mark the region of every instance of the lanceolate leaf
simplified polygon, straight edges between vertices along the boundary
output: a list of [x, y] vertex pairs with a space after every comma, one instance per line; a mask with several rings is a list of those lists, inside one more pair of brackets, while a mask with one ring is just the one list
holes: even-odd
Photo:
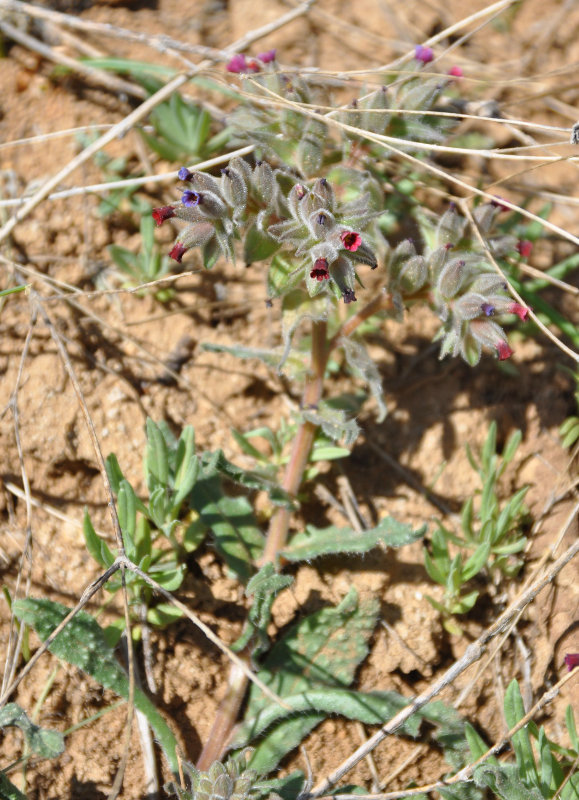
[[[272, 703], [252, 718], [245, 721], [238, 730], [232, 744], [235, 748], [247, 746], [253, 739], [284, 718], [314, 711], [322, 712], [322, 719], [333, 713], [368, 724], [381, 725], [409, 703], [408, 699], [396, 692], [378, 692], [368, 693], [332, 688], [318, 688], [285, 698], [285, 702], [292, 707], [290, 712]], [[420, 720], [416, 714], [408, 720], [402, 730], [410, 736], [418, 736]]]
[[9, 780], [3, 772], [0, 772], [0, 800], [27, 800], [26, 796]]
[[[353, 587], [338, 607], [324, 609], [304, 619], [272, 648], [259, 675], [276, 693], [285, 698], [324, 688], [347, 688], [354, 678], [356, 669], [368, 652], [368, 641], [375, 626], [379, 608], [377, 598], [370, 597], [359, 600], [356, 591]], [[258, 747], [251, 762], [251, 766], [264, 771], [272, 770], [282, 757], [296, 746], [308, 732], [325, 717], [325, 713], [312, 710], [297, 717], [285, 719], [271, 729]], [[268, 703], [261, 693], [252, 689], [245, 719], [251, 719], [267, 708]]]
[[[129, 697], [129, 678], [116, 659], [113, 651], [106, 642], [103, 631], [96, 621], [88, 613], [80, 612], [53, 641], [49, 648], [54, 655], [84, 671], [106, 688], [110, 689], [125, 699]], [[49, 600], [28, 598], [14, 602], [13, 609], [17, 618], [31, 626], [44, 641], [70, 611], [67, 607]], [[178, 765], [176, 753], [177, 742], [165, 721], [143, 692], [135, 687], [134, 697], [135, 707], [146, 716], [164, 751], [172, 771], [178, 773]]]
[[300, 561], [309, 560], [324, 555], [342, 553], [365, 553], [380, 545], [384, 547], [399, 547], [419, 540], [424, 536], [425, 528], [414, 530], [408, 525], [389, 517], [382, 520], [375, 528], [358, 533], [349, 527], [340, 528], [333, 526], [323, 529], [318, 529], [313, 526], [307, 526], [305, 532], [294, 535], [289, 546], [281, 555], [288, 561]]

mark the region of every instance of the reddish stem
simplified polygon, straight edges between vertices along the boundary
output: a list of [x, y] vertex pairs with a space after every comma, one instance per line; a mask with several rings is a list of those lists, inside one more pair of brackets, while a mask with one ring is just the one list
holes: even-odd
[[[389, 294], [382, 292], [374, 300], [346, 321], [328, 343], [327, 336], [327, 325], [325, 321], [315, 321], [312, 325], [312, 352], [310, 369], [304, 390], [302, 404], [304, 408], [315, 408], [321, 400], [324, 376], [329, 355], [341, 337], [350, 335], [361, 323], [380, 310], [392, 308], [392, 300]], [[219, 707], [210, 733], [197, 765], [199, 769], [207, 769], [212, 763], [220, 758], [226, 749], [247, 688], [248, 680], [235, 665], [231, 665], [227, 691]], [[282, 484], [285, 491], [295, 498], [301, 485], [317, 429], [317, 425], [304, 420], [298, 428]], [[271, 563], [278, 567], [279, 554], [286, 545], [292, 511], [287, 508], [279, 508], [272, 517], [260, 565]]]

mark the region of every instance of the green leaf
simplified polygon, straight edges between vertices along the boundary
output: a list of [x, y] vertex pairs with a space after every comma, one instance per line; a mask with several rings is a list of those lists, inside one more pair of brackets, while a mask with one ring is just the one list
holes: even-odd
[[[287, 697], [324, 687], [345, 688], [352, 682], [357, 667], [368, 652], [368, 641], [374, 629], [380, 605], [375, 597], [368, 597], [359, 601], [357, 593], [353, 587], [337, 608], [324, 609], [304, 619], [270, 650], [259, 676], [280, 696]], [[265, 773], [274, 768], [282, 757], [296, 746], [308, 732], [324, 718], [324, 714], [312, 711], [293, 718], [284, 719], [272, 729], [258, 746], [251, 761], [251, 766]], [[245, 719], [250, 719], [266, 709], [270, 705], [267, 699], [252, 687]]]
[[464, 583], [469, 580], [479, 573], [487, 562], [490, 554], [490, 542], [485, 542], [478, 547], [470, 558], [467, 560], [462, 569], [462, 579]]
[[254, 223], [246, 233], [244, 239], [244, 262], [248, 266], [255, 262], [262, 261], [268, 259], [280, 248], [280, 244], [271, 237], [261, 232]]
[[149, 623], [158, 627], [163, 627], [174, 623], [183, 616], [183, 612], [172, 604], [168, 602], [166, 603], [160, 603], [147, 611], [147, 620]]
[[87, 509], [86, 508], [83, 520], [83, 532], [87, 549], [93, 558], [103, 567], [108, 568], [114, 563], [115, 557], [104, 540], [98, 536], [93, 526]]
[[[511, 740], [516, 757], [520, 775], [524, 783], [529, 786], [539, 786], [539, 780], [533, 751], [527, 725], [513, 735]], [[504, 704], [505, 718], [509, 729], [515, 726], [525, 715], [525, 709], [517, 680], [513, 680], [506, 689]]]
[[[50, 651], [59, 658], [77, 667], [91, 676], [99, 683], [127, 700], [129, 696], [129, 684], [128, 677], [115, 658], [113, 650], [108, 646], [102, 629], [90, 615], [81, 611], [56, 638], [49, 647]], [[60, 604], [44, 599], [28, 598], [14, 601], [14, 612], [17, 618], [33, 628], [43, 642], [68, 614], [71, 610]], [[178, 762], [176, 752], [177, 742], [165, 721], [151, 702], [140, 689], [135, 688], [134, 697], [135, 707], [146, 716], [161, 745], [173, 772], [178, 773]]]
[[[297, 695], [283, 697], [284, 701], [290, 706], [291, 711], [271, 703], [254, 717], [246, 720], [239, 727], [232, 742], [232, 747], [239, 748], [246, 746], [270, 727], [291, 716], [320, 712], [323, 718], [335, 714], [367, 724], [376, 725], [383, 724], [408, 704], [409, 700], [397, 692], [378, 692], [366, 693], [334, 688], [309, 689]], [[418, 735], [420, 724], [420, 715], [413, 715], [401, 728], [406, 734], [414, 737]]]
[[199, 465], [198, 460], [195, 455], [195, 433], [193, 427], [188, 425], [182, 432], [178, 442], [175, 460], [175, 467], [174, 494], [172, 498], [172, 510], [178, 509], [183, 501], [191, 491], [198, 476], [199, 470]]
[[4, 772], [0, 771], [0, 800], [27, 800], [26, 796], [8, 779]]
[[136, 527], [136, 497], [133, 489], [131, 485], [127, 480], [123, 479], [120, 484], [117, 499], [117, 509], [123, 540], [127, 555], [133, 562], [136, 558], [136, 549], [134, 540]]
[[424, 536], [425, 527], [415, 530], [410, 526], [400, 522], [388, 516], [380, 522], [375, 528], [358, 533], [349, 527], [340, 528], [336, 526], [320, 529], [308, 525], [305, 532], [296, 534], [292, 538], [288, 547], [281, 554], [287, 561], [308, 561], [314, 558], [329, 554], [348, 553], [365, 553], [378, 546], [397, 548], [418, 541]]
[[267, 563], [249, 580], [245, 592], [247, 596], [255, 596], [249, 612], [246, 626], [241, 636], [233, 645], [233, 649], [238, 653], [246, 647], [254, 636], [258, 639], [253, 646], [252, 654], [254, 658], [269, 647], [269, 638], [266, 631], [271, 619], [271, 608], [277, 593], [291, 584], [293, 580], [292, 576], [281, 575], [276, 572], [273, 563]]
[[254, 570], [254, 564], [261, 554], [265, 539], [256, 522], [249, 500], [243, 496], [234, 498], [225, 496], [221, 488], [221, 482], [218, 476], [212, 476], [206, 471], [196, 483], [191, 494], [191, 505], [198, 512], [203, 523], [213, 534], [217, 548], [224, 558], [229, 568], [246, 584]]
[[579, 736], [578, 736], [574, 718], [573, 707], [569, 704], [566, 709], [565, 716], [568, 733], [572, 748], [577, 753], [579, 753]]
[[515, 765], [502, 763], [492, 765], [488, 761], [475, 770], [474, 777], [475, 782], [478, 787], [488, 787], [503, 800], [544, 800], [542, 793], [537, 789], [526, 785], [522, 780]]
[[116, 456], [113, 452], [106, 458], [106, 470], [112, 489], [115, 494], [118, 494], [120, 484], [124, 477]]
[[21, 731], [30, 750], [36, 755], [42, 758], [54, 758], [64, 753], [64, 737], [59, 731], [44, 729], [32, 722], [21, 707], [15, 703], [9, 703], [0, 710], [0, 728], [11, 727], [18, 727]]
[[168, 448], [164, 437], [159, 426], [151, 419], [147, 417], [146, 426], [147, 438], [146, 461], [147, 484], [150, 491], [160, 486], [165, 489], [168, 485], [169, 476], [168, 457]]
[[239, 485], [249, 489], [265, 491], [273, 504], [295, 509], [295, 504], [292, 498], [276, 483], [267, 479], [253, 471], [242, 469], [228, 460], [220, 449], [212, 453], [204, 453], [202, 457], [202, 464], [205, 475], [217, 473]]

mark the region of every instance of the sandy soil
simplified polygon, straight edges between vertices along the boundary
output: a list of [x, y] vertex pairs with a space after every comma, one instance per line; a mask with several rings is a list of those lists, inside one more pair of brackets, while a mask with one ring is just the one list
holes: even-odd
[[[508, 371], [487, 357], [475, 371], [458, 361], [439, 361], [429, 341], [437, 325], [426, 311], [414, 313], [403, 327], [390, 323], [372, 349], [383, 375], [390, 415], [378, 426], [370, 408], [360, 419], [363, 431], [350, 459], [324, 472], [317, 482], [336, 495], [348, 480], [368, 520], [390, 515], [418, 526], [441, 513], [415, 486], [426, 487], [454, 513], [477, 486], [462, 445], [481, 446], [491, 420], [497, 420], [501, 444], [515, 428], [522, 428], [524, 440], [504, 488], [505, 493], [530, 482], [529, 507], [539, 523], [531, 539], [523, 573], [466, 620], [462, 637], [446, 634], [424, 594], [438, 594], [424, 571], [421, 546], [344, 561], [327, 560], [295, 570], [295, 584], [275, 601], [272, 634], [323, 605], [339, 603], [351, 585], [380, 597], [383, 617], [357, 681], [360, 689], [395, 689], [409, 695], [422, 690], [457, 658], [514, 596], [547, 548], [553, 546], [571, 505], [566, 489], [572, 472], [556, 429], [574, 410], [571, 380], [559, 350], [543, 337], [524, 341], [514, 336], [515, 359]], [[279, 341], [279, 315], [264, 306], [263, 266], [245, 271], [220, 262], [210, 273], [199, 272], [193, 255], [171, 301], [161, 305], [151, 294], [89, 295], [94, 289], [121, 285], [106, 248], [111, 243], [140, 247], [135, 217], [124, 209], [106, 218], [97, 216], [97, 197], [45, 202], [18, 225], [2, 249], [2, 288], [13, 285], [11, 261], [21, 264], [68, 350], [105, 456], [113, 451], [137, 488], [143, 490], [141, 460], [146, 416], [167, 420], [174, 430], [193, 423], [199, 448], [223, 448], [229, 457], [245, 463], [229, 431], [276, 423], [289, 411], [280, 380], [265, 367], [202, 351], [204, 342], [258, 346]], [[87, 553], [80, 528], [84, 506], [101, 530], [109, 531], [105, 494], [79, 404], [47, 326], [32, 319], [34, 297], [20, 294], [5, 300], [0, 317], [0, 404], [4, 410], [17, 394], [22, 463], [17, 448], [13, 405], [0, 423], [0, 566], [3, 584], [14, 592], [26, 535], [26, 506], [18, 493], [24, 469], [35, 500], [31, 518], [32, 556], [26, 567], [27, 593], [72, 605], [100, 571]], [[506, 26], [510, 14], [483, 28], [443, 62], [462, 64], [476, 97], [495, 98], [512, 115], [569, 127], [577, 92], [568, 73], [554, 74], [579, 59], [578, 8], [527, 0]], [[11, 146], [0, 149], [2, 199], [16, 197], [38, 185], [79, 152], [73, 135], [17, 145], [15, 140], [83, 125], [116, 123], [134, 103], [81, 76], [57, 74], [49, 62], [6, 40], [1, 65], [0, 138]], [[405, 3], [401, 10], [379, 0], [319, 0], [308, 17], [296, 20], [257, 44], [259, 50], [277, 47], [282, 63], [346, 70], [376, 67], [467, 14], [485, 8], [486, 2]], [[577, 623], [579, 580], [574, 563], [532, 604], [480, 676], [470, 669], [443, 698], [451, 702], [470, 681], [473, 685], [461, 709], [491, 742], [505, 731], [501, 697], [512, 676], [521, 679], [528, 697], [535, 699], [564, 674], [563, 654], [579, 650]], [[152, 634], [156, 703], [178, 736], [188, 760], [196, 761], [224, 688], [228, 662], [197, 630], [184, 622]], [[219, 48], [288, 10], [276, 0], [261, 5], [253, 0], [110, 3], [50, 4], [87, 19]], [[119, 766], [127, 709], [121, 706], [68, 736], [64, 756], [27, 767], [26, 785], [29, 798], [105, 798]], [[50, 681], [38, 715], [39, 722], [63, 731], [111, 705], [115, 698], [83, 674], [46, 654], [12, 698], [30, 712]], [[178, 594], [227, 644], [235, 640], [242, 628], [245, 600], [208, 543]], [[437, 751], [392, 737], [373, 753], [376, 766], [389, 791], [437, 779], [447, 768]], [[333, 718], [316, 729], [305, 742], [315, 778], [322, 778], [360, 744], [360, 728]], [[573, 195], [576, 173], [567, 166], [521, 175], [520, 182]], [[309, 496], [296, 523], [345, 523], [309, 485]], [[143, 45], [83, 35], [83, 40], [105, 53], [150, 60], [153, 52]], [[134, 733], [122, 798], [143, 797], [141, 751]], [[131, 169], [149, 170], [138, 135], [132, 134], [108, 147], [107, 154], [125, 156]], [[541, 718], [554, 738], [563, 738], [563, 710], [576, 696], [568, 685]], [[191, 351], [174, 386], [163, 384], [163, 364], [185, 336]], [[530, 263], [540, 269], [574, 251], [553, 236], [536, 249]], [[576, 233], [577, 213], [573, 205], [557, 205], [551, 219]], [[69, 185], [91, 184], [103, 178], [92, 162], [71, 177]], [[17, 734], [4, 734], [2, 767], [21, 752]], [[576, 299], [554, 292], [550, 299], [577, 323]], [[7, 649], [10, 617], [6, 603], [0, 605], [0, 650]], [[86, 293], [67, 304], [55, 291], [64, 282]], [[486, 185], [509, 172], [495, 163], [480, 172]], [[348, 779], [370, 786], [369, 766], [363, 761]], [[175, 189], [148, 188], [155, 205], [170, 201]], [[11, 23], [38, 34], [39, 30], [17, 14]], [[559, 545], [559, 553], [577, 534], [576, 522]], [[387, 777], [410, 755], [410, 765], [393, 780]], [[284, 762], [284, 769], [305, 768], [300, 756]], [[55, 44], [60, 53], [75, 55], [74, 43]], [[168, 244], [173, 234], [162, 229], [157, 240]], [[153, 159], [154, 172], [172, 167]], [[106, 598], [100, 595], [89, 609], [95, 612]], [[482, 170], [474, 158], [466, 171]], [[395, 470], [382, 454], [401, 466]], [[554, 103], [535, 101], [547, 95]]]

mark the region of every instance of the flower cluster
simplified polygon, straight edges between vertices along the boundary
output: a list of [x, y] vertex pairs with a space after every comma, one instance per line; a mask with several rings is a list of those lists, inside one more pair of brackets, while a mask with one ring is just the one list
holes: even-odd
[[247, 800], [260, 794], [259, 776], [255, 769], [247, 769], [246, 754], [240, 753], [229, 758], [225, 763], [214, 762], [207, 771], [201, 771], [184, 761], [183, 768], [191, 784], [190, 788], [186, 789], [174, 783], [170, 783], [166, 788], [171, 794], [175, 794], [181, 800], [226, 800]]
[[243, 159], [234, 159], [222, 172], [220, 180], [201, 172], [191, 172], [183, 166], [177, 176], [186, 184], [180, 203], [154, 209], [152, 215], [158, 225], [173, 217], [186, 221], [188, 225], [178, 237], [169, 254], [179, 264], [188, 249], [201, 247], [205, 266], [211, 266], [220, 254], [231, 261], [235, 261], [234, 240], [245, 234], [244, 253], [247, 263], [267, 257], [282, 248], [290, 252], [295, 268], [291, 286], [295, 285], [295, 274], [303, 273], [309, 293], [313, 296], [327, 289], [348, 303], [355, 301], [356, 264], [367, 264], [373, 269], [377, 266], [377, 259], [368, 243], [364, 241], [361, 232], [373, 218], [369, 194], [365, 193], [346, 204], [339, 203], [329, 182], [325, 179], [318, 179], [310, 186], [301, 182], [295, 182], [287, 172], [273, 169], [267, 162], [260, 161], [253, 168]]
[[275, 61], [277, 51], [273, 49], [268, 51], [258, 54], [256, 58], [247, 59], [245, 55], [241, 54], [237, 54], [232, 57], [226, 66], [227, 71], [234, 73], [257, 73], [262, 71], [264, 65]]
[[[433, 246], [422, 255], [418, 254], [412, 240], [403, 241], [392, 253], [388, 270], [390, 291], [394, 294], [398, 307], [402, 307], [403, 301], [423, 291], [427, 296], [443, 324], [438, 336], [441, 340], [441, 358], [448, 354], [460, 355], [471, 365], [478, 363], [483, 347], [495, 350], [500, 361], [509, 358], [513, 352], [507, 342], [505, 333], [495, 319], [505, 314], [515, 314], [523, 321], [527, 319], [528, 309], [513, 300], [508, 294], [504, 278], [493, 270], [486, 257], [466, 235], [467, 223], [452, 205], [440, 219], [433, 237]], [[476, 222], [484, 234], [494, 255], [502, 256], [515, 250], [517, 243], [513, 236], [490, 236], [497, 213], [501, 212], [497, 203], [480, 205], [475, 211]]]

